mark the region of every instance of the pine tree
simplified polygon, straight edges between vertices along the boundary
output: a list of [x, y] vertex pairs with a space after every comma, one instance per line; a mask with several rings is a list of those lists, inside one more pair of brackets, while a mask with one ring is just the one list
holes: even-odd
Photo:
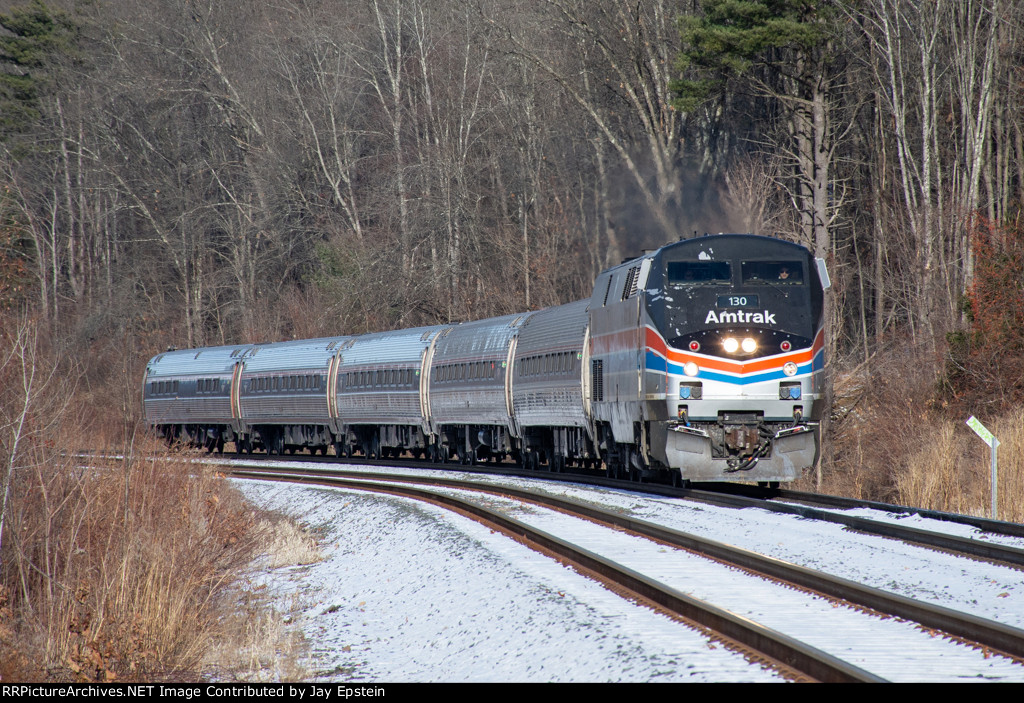
[[823, 57], [819, 54], [831, 34], [830, 13], [824, 11], [831, 3], [810, 0], [703, 0], [704, 15], [681, 17], [680, 28], [683, 46], [677, 60], [677, 68], [685, 76], [672, 83], [677, 96], [675, 103], [680, 110], [690, 111], [720, 91], [737, 87], [737, 79], [750, 79], [757, 69], [762, 75], [755, 78], [766, 83], [773, 77], [788, 76], [802, 82], [809, 78], [807, 74]]
[[26, 131], [41, 117], [40, 104], [41, 94], [52, 78], [49, 68], [53, 59], [58, 55], [71, 53], [78, 34], [76, 26], [64, 12], [50, 10], [41, 0], [32, 0], [28, 6], [13, 8], [10, 13], [0, 15], [0, 24], [8, 33], [0, 38], [0, 140], [8, 140], [12, 135]]
[[830, 47], [836, 34], [835, 5], [829, 0], [703, 0], [701, 15], [680, 18], [682, 45], [676, 64], [682, 77], [673, 82], [676, 108], [688, 112], [729, 91], [743, 92], [762, 102], [767, 116], [783, 115], [788, 142], [776, 145], [780, 152], [792, 156], [790, 176], [786, 185], [793, 201], [797, 203], [804, 242], [813, 247], [817, 256], [825, 257], [831, 248], [830, 223], [838, 205], [832, 198], [831, 163], [835, 145], [830, 120], [834, 68], [831, 64]]

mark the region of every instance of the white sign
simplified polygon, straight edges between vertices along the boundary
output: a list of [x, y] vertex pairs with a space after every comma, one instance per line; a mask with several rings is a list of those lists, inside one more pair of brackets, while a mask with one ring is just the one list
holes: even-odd
[[998, 446], [999, 442], [989, 430], [978, 420], [972, 415], [965, 423], [987, 444], [991, 447], [994, 448]]

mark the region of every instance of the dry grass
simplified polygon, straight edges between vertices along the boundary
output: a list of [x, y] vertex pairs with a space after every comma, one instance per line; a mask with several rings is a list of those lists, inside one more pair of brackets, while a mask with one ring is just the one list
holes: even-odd
[[204, 657], [201, 669], [214, 680], [226, 680], [260, 682], [285, 680], [292, 681], [308, 679], [308, 672], [302, 665], [308, 648], [301, 633], [294, 625], [291, 614], [297, 607], [281, 613], [279, 597], [264, 585], [256, 585], [250, 581], [239, 583], [235, 605], [220, 622], [219, 635]]
[[[907, 454], [894, 466], [892, 479], [896, 492], [896, 502], [901, 504], [928, 507], [964, 514], [982, 514], [985, 509], [985, 497], [980, 489], [985, 486], [984, 475], [979, 473], [976, 467], [965, 461], [966, 455], [965, 436], [953, 422], [946, 420], [939, 420], [938, 428], [933, 428], [927, 441], [914, 448], [908, 448]], [[985, 446], [978, 440], [980, 450]]]
[[267, 557], [267, 567], [271, 569], [288, 566], [312, 564], [323, 560], [317, 544], [316, 539], [293, 520], [278, 513], [265, 513], [260, 519], [258, 530], [261, 535], [261, 543]]
[[[202, 677], [201, 664], [212, 643], [223, 635], [219, 627], [235, 604], [232, 586], [261, 550], [257, 514], [226, 481], [209, 469], [162, 451], [153, 439], [136, 439], [138, 408], [126, 403], [94, 410], [80, 402], [81, 370], [62, 344], [51, 344], [46, 332], [28, 318], [0, 320], [0, 679], [5, 680], [82, 681], [196, 679]], [[98, 418], [112, 425], [107, 434], [117, 439], [112, 452], [122, 459], [98, 459], [75, 455], [81, 447], [96, 447], [104, 435], [96, 430]], [[138, 386], [135, 375], [126, 364], [120, 386]]]
[[252, 509], [224, 479], [205, 467], [168, 454], [159, 459], [88, 460], [60, 458], [54, 454], [47, 470], [28, 473], [15, 483], [5, 533], [0, 610], [0, 673], [3, 681], [30, 680], [117, 681], [132, 680], [297, 680], [306, 675], [300, 664], [305, 643], [264, 587], [253, 585], [249, 569], [313, 563], [320, 558], [314, 538], [284, 516]]
[[[930, 507], [971, 515], [989, 516], [991, 508], [991, 485], [990, 452], [986, 444], [961, 422], [941, 420], [935, 438], [910, 454], [893, 476], [901, 503]], [[986, 423], [1000, 442], [997, 453], [998, 465], [998, 519], [1024, 523], [1024, 411], [1016, 410]]]
[[[911, 358], [905, 348], [874, 359], [870, 368], [839, 377], [836, 382], [835, 414], [823, 488], [826, 493], [879, 500], [932, 509], [987, 516], [990, 508], [989, 448], [965, 424], [968, 414], [963, 408], [946, 406], [937, 388], [934, 359]], [[999, 476], [999, 519], [1024, 522], [1024, 409], [1016, 408], [996, 417], [979, 417], [1001, 442], [998, 452]], [[813, 482], [805, 478], [799, 487], [814, 490]]]
[[[303, 664], [306, 652], [306, 643], [293, 618], [300, 609], [299, 596], [293, 594], [290, 600], [281, 598], [280, 594], [267, 586], [261, 577], [243, 579], [239, 584], [235, 608], [222, 623], [222, 634], [215, 647], [208, 652], [204, 669], [219, 678], [249, 681], [302, 680], [309, 676]], [[322, 559], [316, 539], [291, 518], [278, 512], [262, 511], [254, 531], [259, 537], [261, 558], [253, 565], [261, 571], [312, 564]]]
[[[998, 510], [1000, 519], [1024, 523], [1024, 409], [1017, 409], [998, 418], [989, 426], [1001, 443], [997, 450], [998, 470]], [[989, 476], [988, 465], [988, 451], [977, 437], [972, 437], [973, 442], [970, 449], [975, 458], [975, 463], [981, 462], [985, 476]], [[982, 444], [980, 449], [977, 444]]]
[[195, 678], [225, 604], [226, 589], [251, 560], [257, 549], [252, 512], [224, 480], [207, 470], [168, 457], [160, 460], [88, 461], [84, 468], [77, 460], [55, 456], [22, 473], [13, 484], [4, 536], [2, 578], [10, 596], [10, 626], [28, 659], [39, 662], [46, 679], [97, 681], [129, 679]]

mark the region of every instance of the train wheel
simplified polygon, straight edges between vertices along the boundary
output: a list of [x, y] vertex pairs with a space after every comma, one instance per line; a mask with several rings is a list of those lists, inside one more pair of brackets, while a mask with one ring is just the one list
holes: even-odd
[[614, 454], [606, 461], [606, 473], [607, 477], [620, 480], [628, 478], [628, 468], [622, 463], [618, 454]]

